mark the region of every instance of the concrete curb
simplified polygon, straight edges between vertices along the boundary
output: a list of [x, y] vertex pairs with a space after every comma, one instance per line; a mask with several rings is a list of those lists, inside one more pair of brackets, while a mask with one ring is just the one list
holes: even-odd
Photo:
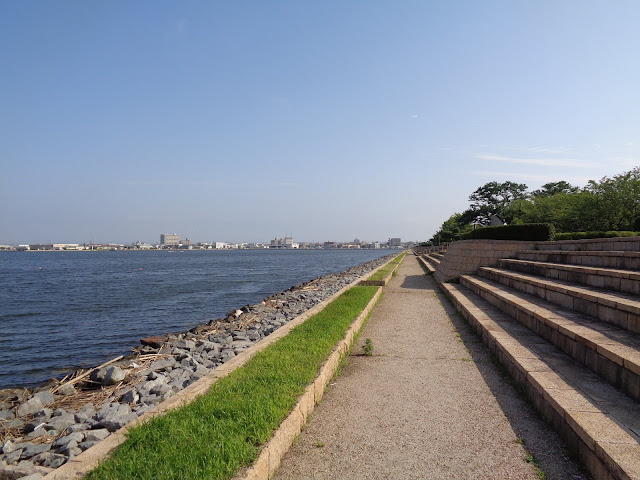
[[[404, 257], [389, 274], [382, 280], [361, 280], [359, 284], [362, 286], [383, 286], [381, 287], [387, 286], [393, 277], [393, 275], [397, 270], [404, 260]], [[397, 256], [392, 259], [393, 261]]]
[[347, 354], [357, 334], [383, 292], [380, 287], [365, 308], [347, 330], [345, 337], [339, 342], [327, 360], [321, 367], [318, 375], [312, 384], [308, 386], [289, 415], [282, 423], [271, 439], [263, 448], [254, 465], [235, 476], [233, 480], [267, 480], [272, 477], [280, 465], [283, 457], [299, 434], [315, 406], [321, 399], [326, 387], [333, 377], [340, 363], [341, 358]]
[[[325, 308], [328, 304], [352, 287], [359, 285], [361, 279], [357, 279], [303, 314], [295, 318], [226, 363], [216, 368], [208, 374], [120, 429], [60, 467], [43, 477], [47, 480], [66, 480], [82, 478], [92, 470], [118, 446], [126, 440], [126, 435], [129, 429], [146, 422], [157, 416], [188, 404], [204, 393], [216, 382], [247, 363], [253, 356], [286, 335], [294, 328]], [[367, 274], [363, 278], [368, 278], [381, 268], [387, 265], [392, 259]]]

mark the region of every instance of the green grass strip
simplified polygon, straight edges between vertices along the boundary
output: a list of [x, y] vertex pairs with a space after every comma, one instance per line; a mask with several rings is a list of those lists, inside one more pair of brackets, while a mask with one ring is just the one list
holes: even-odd
[[376, 293], [377, 287], [356, 286], [345, 292], [320, 312], [292, 330], [289, 334], [257, 354], [246, 364], [212, 385], [209, 391], [188, 405], [155, 418], [128, 431], [127, 440], [114, 451], [112, 456], [103, 462], [86, 477], [90, 480], [107, 479], [227, 479], [232, 477], [243, 467], [251, 465], [258, 455], [262, 444], [268, 440], [293, 408], [298, 398], [317, 375], [320, 367], [349, 327]]
[[401, 263], [405, 256], [407, 252], [403, 252], [377, 271], [369, 278], [366, 280], [375, 281], [380, 281], [385, 279], [399, 263]]

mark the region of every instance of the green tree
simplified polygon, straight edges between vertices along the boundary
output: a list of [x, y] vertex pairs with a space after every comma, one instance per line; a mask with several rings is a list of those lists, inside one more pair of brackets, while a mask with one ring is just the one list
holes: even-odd
[[531, 195], [533, 197], [547, 197], [555, 195], [561, 193], [576, 193], [580, 191], [580, 188], [573, 186], [569, 183], [565, 181], [560, 181], [556, 182], [551, 182], [544, 185], [539, 189], [532, 192]]
[[640, 167], [636, 167], [630, 171], [610, 177], [604, 177], [598, 182], [591, 180], [585, 190], [598, 197], [597, 211], [600, 218], [601, 230], [634, 230], [640, 217]]
[[527, 185], [508, 181], [501, 183], [493, 181], [485, 184], [474, 191], [469, 197], [471, 204], [469, 210], [463, 213], [464, 221], [470, 223], [474, 221], [484, 225], [488, 224], [492, 213], [505, 217], [506, 208], [515, 200], [527, 198]]
[[514, 201], [506, 208], [505, 215], [511, 219], [511, 223], [553, 223], [557, 231], [562, 232], [594, 230], [600, 229], [599, 206], [599, 199], [590, 192], [583, 191], [574, 193], [559, 193], [549, 196], [536, 196], [526, 200], [522, 199]]
[[463, 215], [459, 213], [455, 213], [445, 221], [437, 232], [433, 236], [430, 241], [432, 244], [436, 245], [442, 243], [447, 243], [461, 239], [462, 235], [473, 228], [470, 224], [465, 222]]

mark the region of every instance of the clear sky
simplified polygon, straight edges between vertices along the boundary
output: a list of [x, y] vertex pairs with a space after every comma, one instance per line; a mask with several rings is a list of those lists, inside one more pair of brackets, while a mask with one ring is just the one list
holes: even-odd
[[295, 241], [344, 240], [428, 239], [450, 214], [467, 208], [469, 194], [485, 182], [514, 180], [535, 188], [549, 181], [565, 180], [582, 187], [587, 181], [627, 171], [640, 163], [640, 4], [637, 0], [279, 1], [98, 1], [2, 0], [0, 12], [0, 243], [159, 241], [160, 232], [177, 233], [196, 241], [265, 241], [292, 231]]

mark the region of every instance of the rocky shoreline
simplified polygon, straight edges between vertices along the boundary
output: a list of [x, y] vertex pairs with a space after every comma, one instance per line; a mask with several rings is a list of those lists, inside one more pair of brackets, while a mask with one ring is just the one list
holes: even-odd
[[53, 380], [42, 386], [31, 390], [22, 388], [0, 390], [0, 480], [15, 479], [37, 480], [199, 379], [277, 329], [389, 260], [392, 254], [351, 268], [342, 272], [322, 276], [266, 298], [256, 305], [248, 305], [229, 313], [224, 319], [213, 320], [181, 334], [149, 337], [141, 340], [142, 346], [135, 348], [134, 353], [126, 357], [119, 357], [89, 371], [78, 371], [73, 375], [60, 381]]

